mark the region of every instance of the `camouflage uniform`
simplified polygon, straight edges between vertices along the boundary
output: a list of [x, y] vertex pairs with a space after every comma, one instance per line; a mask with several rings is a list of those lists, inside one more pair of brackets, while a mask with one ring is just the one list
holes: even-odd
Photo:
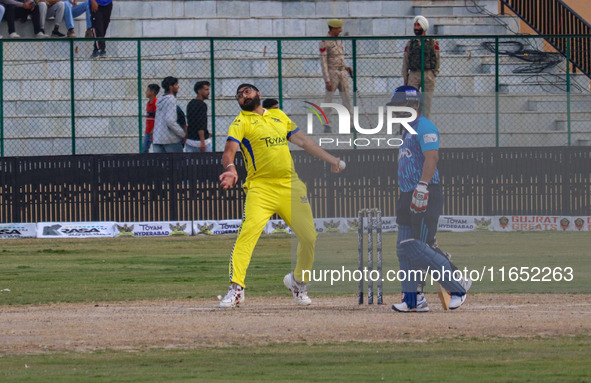
[[324, 103], [331, 103], [336, 89], [338, 89], [342, 100], [343, 105], [347, 108], [352, 118], [353, 114], [353, 110], [351, 106], [348, 83], [349, 78], [349, 74], [346, 68], [344, 57], [344, 48], [341, 40], [322, 40], [319, 45], [323, 76], [325, 82], [331, 81], [332, 91], [326, 91], [324, 101]]
[[438, 41], [434, 39], [425, 39], [425, 44], [424, 57], [425, 61], [424, 86], [421, 88], [421, 40], [417, 39], [413, 39], [408, 42], [405, 48], [403, 63], [402, 74], [403, 79], [406, 84], [422, 90], [424, 98], [424, 116], [430, 119], [431, 108], [436, 77], [439, 75], [440, 63], [440, 51]]

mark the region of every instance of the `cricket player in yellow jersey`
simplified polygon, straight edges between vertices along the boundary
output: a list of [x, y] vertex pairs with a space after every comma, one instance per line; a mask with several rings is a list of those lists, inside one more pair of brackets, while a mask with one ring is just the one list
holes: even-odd
[[265, 109], [261, 106], [259, 90], [252, 84], [243, 84], [238, 87], [236, 97], [242, 111], [231, 124], [222, 159], [224, 171], [220, 176], [221, 186], [224, 190], [234, 186], [239, 179], [234, 163], [236, 151], [240, 148], [247, 167], [247, 177], [244, 183], [246, 198], [241, 226], [231, 254], [229, 267], [230, 285], [227, 295], [220, 303], [220, 307], [225, 308], [235, 307], [243, 303], [246, 272], [255, 246], [270, 217], [276, 213], [287, 223], [298, 238], [296, 269], [285, 276], [284, 284], [292, 293], [296, 302], [301, 305], [309, 305], [311, 301], [307, 294], [308, 281], [302, 279], [302, 270], [312, 270], [317, 233], [314, 225], [312, 213], [308, 200], [306, 187], [296, 173], [288, 145], [288, 141], [301, 147], [312, 155], [331, 164], [331, 171], [336, 174], [345, 166], [339, 158], [332, 156], [303, 134], [284, 112], [278, 109]]

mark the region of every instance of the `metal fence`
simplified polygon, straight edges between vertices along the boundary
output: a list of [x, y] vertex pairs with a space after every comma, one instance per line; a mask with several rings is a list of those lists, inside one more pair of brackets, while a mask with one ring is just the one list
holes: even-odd
[[[279, 98], [281, 107], [300, 126], [307, 126], [308, 112], [303, 101], [322, 104], [325, 92], [321, 72], [318, 44], [322, 38], [219, 38], [123, 39], [107, 39], [107, 57], [92, 59], [92, 43], [84, 39], [35, 41], [0, 41], [0, 155], [7, 156], [125, 153], [139, 153], [145, 124], [146, 86], [171, 75], [180, 78], [179, 105], [183, 110], [194, 96], [193, 85], [198, 79], [212, 82], [209, 105], [209, 122], [216, 150], [222, 150], [229, 125], [240, 110], [234, 98], [237, 84], [251, 82], [257, 85], [264, 97]], [[438, 36], [441, 55], [441, 70], [436, 82], [431, 118], [440, 129], [442, 147], [566, 146], [591, 144], [591, 101], [588, 78], [580, 73], [572, 73], [563, 56], [554, 52], [541, 36]], [[378, 108], [388, 101], [393, 89], [402, 84], [401, 70], [404, 50], [409, 37], [344, 37], [346, 64], [354, 68], [355, 75], [350, 81], [353, 103], [359, 110], [359, 123], [364, 128], [378, 126]], [[562, 39], [567, 50], [576, 36], [554, 36], [554, 40]], [[323, 136], [319, 125], [314, 127], [315, 137]], [[334, 102], [341, 102], [337, 94]]]
[[[227, 191], [220, 190], [218, 176], [222, 172], [221, 153], [175, 153], [157, 154], [90, 155], [0, 158], [0, 222], [85, 221], [144, 221], [240, 219], [245, 195], [239, 186]], [[499, 148], [441, 149], [439, 166], [444, 194], [444, 215], [591, 215], [591, 148], [523, 148]], [[315, 218], [355, 217], [360, 208], [379, 207], [386, 216], [394, 216], [399, 190], [396, 151], [377, 150], [343, 150], [338, 153], [348, 164], [346, 171], [332, 175], [326, 164], [303, 152], [294, 152], [294, 162], [301, 179], [307, 184], [310, 202]], [[237, 161], [241, 181], [245, 176], [241, 156]]]

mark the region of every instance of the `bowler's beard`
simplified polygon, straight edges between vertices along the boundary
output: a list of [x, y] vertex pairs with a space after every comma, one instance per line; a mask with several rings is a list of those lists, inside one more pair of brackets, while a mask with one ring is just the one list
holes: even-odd
[[257, 94], [250, 99], [245, 98], [243, 104], [240, 104], [241, 109], [245, 111], [249, 111], [251, 112], [255, 110], [260, 104], [260, 98]]
[[415, 27], [414, 32], [416, 36], [421, 36], [423, 33], [423, 29], [421, 28], [416, 29]]

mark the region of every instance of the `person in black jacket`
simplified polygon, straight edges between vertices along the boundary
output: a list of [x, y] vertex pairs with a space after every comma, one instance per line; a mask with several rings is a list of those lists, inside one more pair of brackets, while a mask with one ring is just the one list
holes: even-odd
[[191, 100], [187, 106], [188, 136], [186, 142], [186, 152], [212, 152], [212, 140], [207, 129], [207, 106], [204, 101], [208, 99], [210, 92], [210, 83], [207, 81], [198, 81], [194, 86], [194, 90], [197, 95], [195, 99]]

